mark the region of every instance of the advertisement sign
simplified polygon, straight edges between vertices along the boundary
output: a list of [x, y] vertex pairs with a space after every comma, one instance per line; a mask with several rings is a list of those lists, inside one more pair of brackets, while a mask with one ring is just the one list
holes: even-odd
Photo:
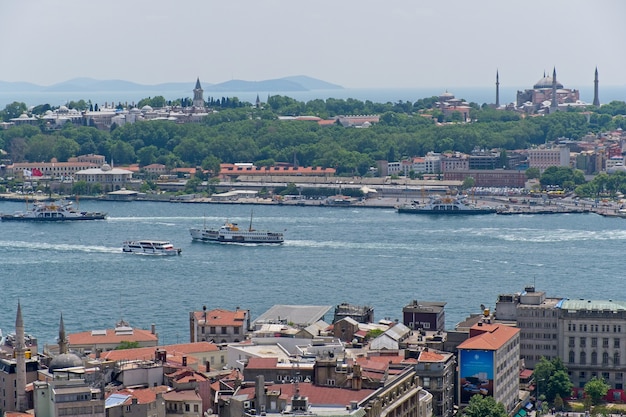
[[469, 403], [470, 398], [474, 395], [479, 394], [484, 396], [493, 395], [494, 361], [494, 352], [481, 350], [460, 350], [460, 369], [459, 369], [461, 393], [461, 403]]

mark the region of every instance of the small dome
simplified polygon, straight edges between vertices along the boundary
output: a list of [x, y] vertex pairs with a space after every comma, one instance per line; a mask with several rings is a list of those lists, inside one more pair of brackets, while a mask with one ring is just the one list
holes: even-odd
[[108, 164], [103, 164], [101, 168], [102, 171], [110, 171], [112, 169], [110, 165]]
[[142, 113], [143, 112], [149, 112], [153, 111], [153, 108], [151, 106], [147, 105], [146, 105], [141, 108]]
[[83, 366], [83, 362], [77, 355], [70, 353], [65, 353], [54, 357], [50, 363], [49, 368], [50, 371], [61, 369]]
[[59, 107], [58, 112], [67, 112], [70, 110], [65, 106], [63, 105]]

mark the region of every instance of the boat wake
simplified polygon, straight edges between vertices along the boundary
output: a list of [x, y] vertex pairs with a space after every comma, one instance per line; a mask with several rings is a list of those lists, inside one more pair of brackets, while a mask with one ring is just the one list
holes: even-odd
[[0, 241], [0, 248], [2, 248], [9, 252], [13, 250], [17, 251], [25, 249], [32, 250], [70, 252], [101, 253], [121, 253], [120, 248], [100, 246], [84, 245], [61, 244], [40, 242], [10, 241]]

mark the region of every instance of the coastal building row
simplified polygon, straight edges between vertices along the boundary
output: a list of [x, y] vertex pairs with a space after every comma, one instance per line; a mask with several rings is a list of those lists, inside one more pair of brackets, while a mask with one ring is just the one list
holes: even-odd
[[[127, 397], [118, 391], [129, 386], [149, 388], [166, 385], [162, 394], [167, 410], [188, 410], [191, 417], [211, 409], [225, 415], [242, 410], [254, 414], [262, 405], [267, 412], [308, 409], [330, 405], [323, 403], [324, 390], [332, 389], [333, 397], [345, 399], [331, 404], [339, 409], [347, 406], [368, 413], [405, 407], [424, 410], [425, 415], [451, 416], [455, 405], [464, 406], [474, 394], [491, 395], [511, 413], [526, 405], [529, 394], [519, 397], [520, 378], [525, 369], [532, 369], [541, 358], [560, 358], [567, 367], [577, 396], [590, 378], [599, 377], [611, 385], [611, 398], [624, 399], [623, 382], [626, 348], [626, 303], [609, 300], [571, 300], [548, 296], [528, 286], [520, 293], [502, 294], [497, 298], [495, 312], [486, 309], [451, 331], [445, 331], [445, 303], [413, 300], [403, 308], [402, 322], [382, 320], [378, 323], [370, 322], [373, 312], [369, 306], [337, 305], [331, 324], [323, 321], [332, 307], [277, 305], [252, 322], [247, 310], [204, 309], [190, 313], [190, 344], [159, 346], [155, 327], [143, 332], [121, 321], [111, 330], [75, 333], [67, 336], [61, 319], [58, 347], [37, 353], [36, 339], [25, 336], [19, 305], [15, 336], [9, 334], [0, 359], [3, 389], [0, 399], [3, 411], [33, 407], [42, 415], [55, 415], [53, 396], [66, 389], [72, 392], [91, 392], [90, 400], [82, 394], [70, 397], [87, 403], [73, 405], [100, 410], [98, 402], [115, 393], [117, 401]], [[207, 395], [182, 392], [192, 386], [197, 389], [201, 380], [207, 380]], [[124, 341], [139, 344], [139, 348], [122, 350], [114, 349]], [[32, 384], [37, 395], [21, 392], [19, 387]], [[232, 383], [223, 382], [222, 377], [237, 372]], [[101, 391], [87, 389], [97, 382]], [[354, 397], [342, 397], [344, 392], [351, 392]], [[377, 337], [367, 336], [377, 329]]]

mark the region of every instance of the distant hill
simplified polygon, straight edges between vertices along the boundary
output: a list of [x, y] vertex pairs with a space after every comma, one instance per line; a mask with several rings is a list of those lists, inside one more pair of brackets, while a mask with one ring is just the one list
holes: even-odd
[[[99, 80], [88, 78], [76, 78], [49, 86], [42, 86], [25, 82], [8, 82], [0, 81], [0, 92], [84, 92], [116, 91], [143, 92], [147, 91], [167, 93], [174, 92], [188, 92], [190, 96], [196, 81], [185, 82], [165, 83], [154, 85], [147, 85], [121, 80]], [[293, 76], [283, 78], [259, 81], [232, 80], [217, 84], [212, 84], [201, 82], [204, 91], [208, 93], [215, 92], [270, 92], [303, 91], [334, 89], [344, 89], [340, 86], [306, 76]]]

